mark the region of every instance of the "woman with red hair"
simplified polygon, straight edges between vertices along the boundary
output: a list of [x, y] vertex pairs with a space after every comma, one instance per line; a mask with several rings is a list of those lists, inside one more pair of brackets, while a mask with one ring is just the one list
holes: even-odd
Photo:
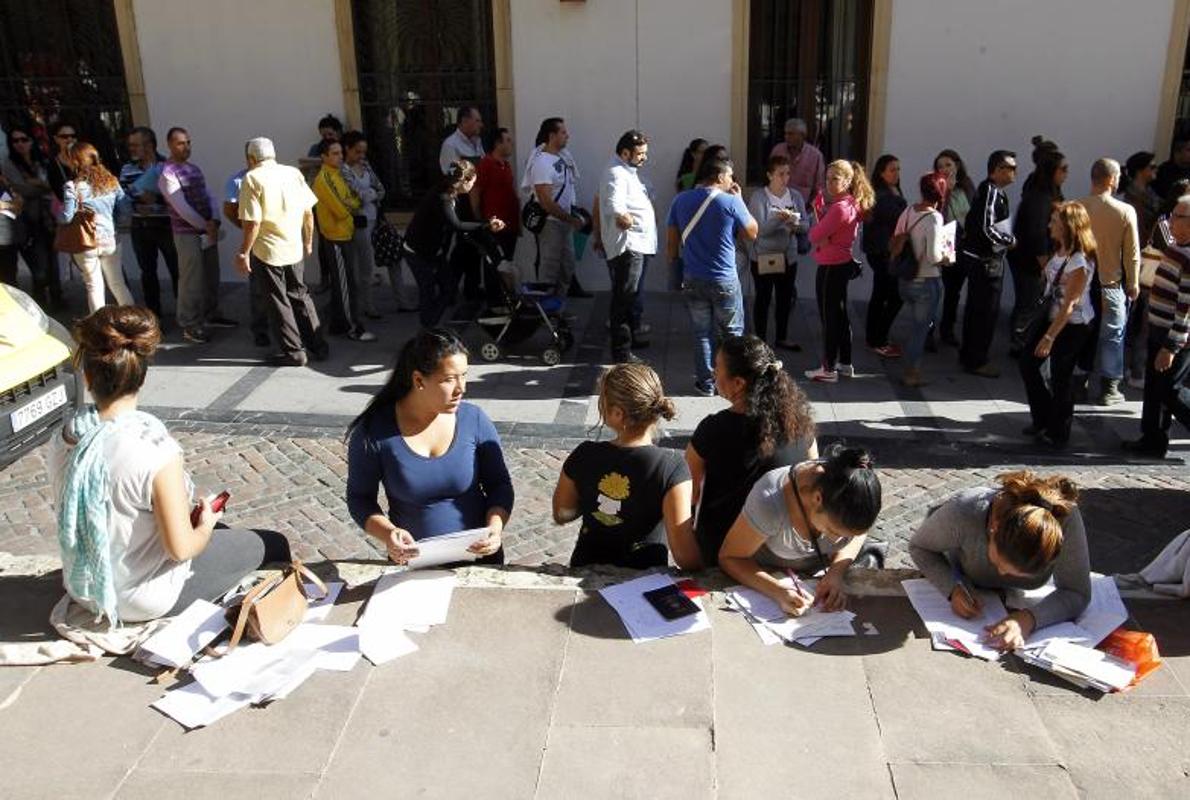
[[73, 179], [64, 183], [61, 222], [69, 223], [77, 213], [91, 216], [94, 222], [96, 247], [73, 255], [72, 259], [82, 275], [87, 295], [88, 309], [91, 313], [105, 304], [105, 286], [110, 289], [118, 305], [131, 305], [135, 302], [123, 276], [114, 219], [118, 206], [124, 201], [125, 195], [115, 176], [104, 167], [97, 151], [93, 145], [83, 142], [75, 146], [72, 151]]
[[902, 276], [899, 282], [900, 295], [912, 320], [912, 330], [905, 352], [905, 368], [902, 382], [908, 387], [918, 387], [926, 383], [920, 372], [920, 364], [929, 332], [938, 319], [943, 293], [941, 268], [951, 262], [941, 234], [944, 221], [940, 210], [945, 204], [948, 185], [946, 174], [936, 171], [922, 176], [919, 182], [921, 200], [901, 213], [894, 230], [894, 239], [900, 238], [903, 242], [902, 248], [910, 248], [917, 266], [914, 276], [910, 278]]

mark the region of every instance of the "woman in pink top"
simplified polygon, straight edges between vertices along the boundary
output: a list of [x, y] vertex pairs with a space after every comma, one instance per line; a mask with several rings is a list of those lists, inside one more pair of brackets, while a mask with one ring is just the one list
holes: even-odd
[[874, 192], [864, 173], [863, 164], [837, 159], [826, 168], [826, 192], [817, 196], [814, 203], [817, 221], [810, 229], [809, 236], [813, 246], [813, 256], [818, 264], [816, 279], [816, 297], [823, 330], [824, 354], [821, 367], [805, 372], [806, 378], [821, 382], [837, 382], [839, 374], [850, 377], [855, 373], [851, 362], [852, 338], [847, 309], [847, 285], [859, 267], [851, 255], [859, 224], [875, 204]]

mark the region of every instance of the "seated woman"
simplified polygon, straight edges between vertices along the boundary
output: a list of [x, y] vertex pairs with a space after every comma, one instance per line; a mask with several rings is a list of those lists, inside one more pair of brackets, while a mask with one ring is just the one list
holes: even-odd
[[[354, 520], [369, 534], [383, 542], [392, 561], [402, 565], [418, 554], [416, 541], [444, 534], [483, 527], [489, 527], [490, 535], [470, 548], [485, 563], [503, 563], [502, 532], [513, 506], [513, 489], [497, 432], [484, 411], [464, 401], [469, 351], [454, 332], [442, 328], [422, 329], [401, 348], [395, 368], [384, 386], [348, 428], [347, 506]], [[385, 514], [378, 502], [378, 489], [383, 486], [389, 511]]]
[[1089, 556], [1084, 524], [1076, 504], [1078, 490], [1070, 480], [1059, 475], [1043, 477], [1025, 470], [998, 475], [999, 487], [982, 487], [961, 491], [931, 511], [910, 540], [910, 556], [926, 578], [948, 598], [955, 613], [967, 619], [978, 615], [981, 609], [958, 584], [961, 576], [972, 588], [1038, 588], [1053, 578], [1056, 589], [1032, 609], [1015, 611], [988, 629], [990, 644], [1004, 650], [1018, 649], [1035, 629], [1077, 618], [1090, 603], [1091, 591]]
[[[853, 560], [858, 556], [882, 506], [881, 483], [866, 449], [830, 445], [823, 458], [771, 470], [756, 482], [719, 552], [720, 567], [733, 578], [773, 599], [789, 615], [799, 615], [813, 603], [833, 612], [845, 606], [844, 577]], [[819, 580], [815, 597], [804, 592], [796, 582], [788, 587], [763, 569], [768, 565], [786, 570], [824, 568], [826, 574]]]
[[59, 535], [66, 591], [77, 603], [107, 617], [110, 623], [140, 622], [177, 614], [198, 599], [215, 600], [265, 563], [290, 561], [288, 541], [277, 532], [216, 529], [223, 512], [214, 512], [203, 499], [197, 526], [191, 524], [193, 485], [183, 467], [182, 449], [158, 419], [137, 409], [138, 395], [161, 335], [156, 316], [146, 308], [134, 306], [104, 306], [74, 325], [75, 361], [96, 404], [77, 411], [57, 438], [51, 459], [57, 484]]
[[638, 569], [667, 565], [669, 551], [680, 568], [697, 569], [702, 565], [692, 531], [690, 475], [681, 452], [653, 445], [654, 429], [659, 419], [674, 419], [674, 403], [664, 395], [660, 379], [652, 368], [639, 362], [610, 367], [601, 380], [599, 398], [600, 419], [617, 434], [613, 441], [583, 442], [565, 460], [553, 497], [553, 517], [561, 525], [582, 516], [583, 521], [569, 566], [578, 567], [598, 563]]
[[704, 418], [695, 429], [685, 453], [693, 484], [693, 503], [697, 509], [695, 531], [704, 565], [715, 566], [721, 545], [756, 480], [770, 470], [818, 457], [811, 405], [764, 341], [754, 335], [728, 337], [721, 344], [715, 356], [714, 375], [718, 393], [732, 404], [729, 408]]

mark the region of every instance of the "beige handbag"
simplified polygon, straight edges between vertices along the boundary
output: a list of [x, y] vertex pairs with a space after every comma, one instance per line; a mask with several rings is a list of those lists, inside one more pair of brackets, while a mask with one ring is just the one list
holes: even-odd
[[271, 645], [281, 641], [304, 619], [308, 606], [308, 599], [303, 581], [303, 576], [320, 589], [324, 598], [328, 592], [325, 584], [295, 558], [290, 568], [272, 573], [251, 589], [238, 606], [230, 608], [227, 613], [229, 622], [234, 618], [234, 628], [227, 650], [233, 649], [245, 634], [252, 640], [264, 642]]
[[769, 254], [758, 254], [757, 261], [758, 274], [762, 275], [779, 274], [784, 274], [786, 267], [786, 256], [782, 253], [773, 253]]

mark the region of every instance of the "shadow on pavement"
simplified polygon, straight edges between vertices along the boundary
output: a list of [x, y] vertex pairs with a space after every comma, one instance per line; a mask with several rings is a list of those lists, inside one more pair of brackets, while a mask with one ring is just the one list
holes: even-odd
[[61, 570], [39, 576], [0, 575], [0, 608], [4, 609], [0, 617], [0, 642], [29, 642], [54, 641], [60, 638], [49, 623], [49, 618], [52, 608], [64, 594]]

